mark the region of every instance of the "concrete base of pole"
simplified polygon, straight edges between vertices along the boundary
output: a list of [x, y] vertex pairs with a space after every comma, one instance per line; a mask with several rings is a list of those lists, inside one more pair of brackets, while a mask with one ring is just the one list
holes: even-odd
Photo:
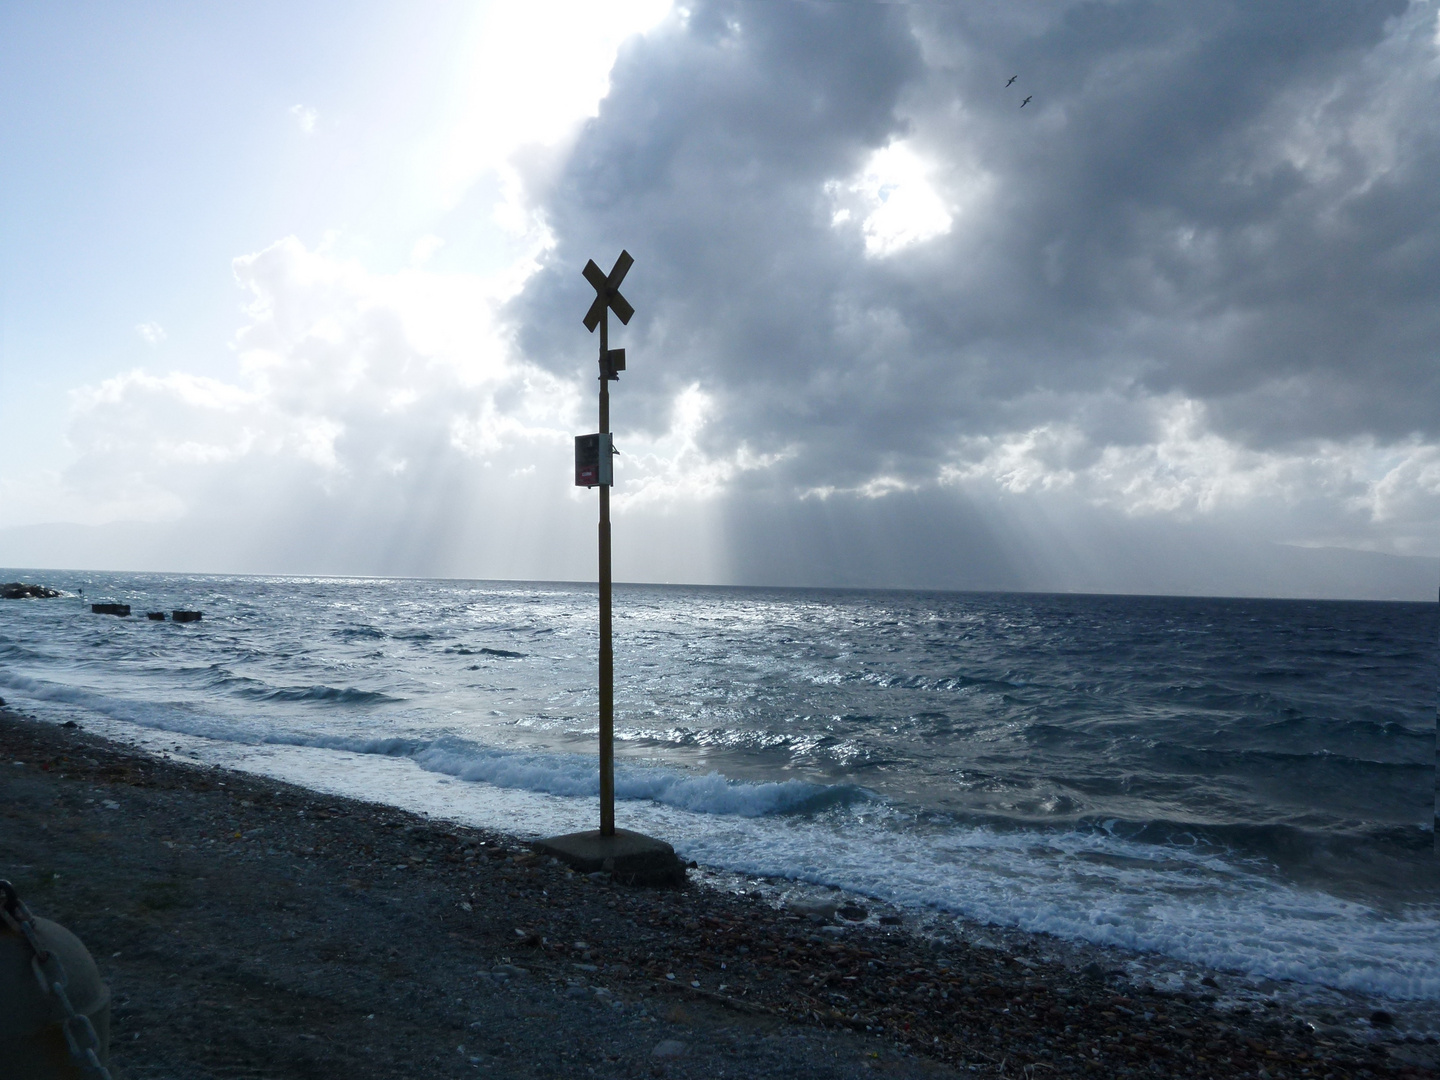
[[599, 830], [580, 832], [538, 840], [531, 845], [536, 851], [553, 857], [583, 873], [610, 872], [615, 880], [627, 884], [661, 886], [678, 886], [685, 881], [686, 866], [669, 843], [635, 832], [616, 828], [614, 836], [603, 836]]

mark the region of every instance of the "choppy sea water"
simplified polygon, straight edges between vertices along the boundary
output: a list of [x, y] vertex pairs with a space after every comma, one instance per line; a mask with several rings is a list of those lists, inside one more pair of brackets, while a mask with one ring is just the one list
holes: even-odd
[[[906, 908], [941, 912], [1263, 977], [1421, 1002], [1440, 1003], [1440, 863], [1434, 844], [1437, 605], [1126, 597], [617, 586], [615, 607], [618, 822], [669, 839], [683, 855], [713, 867], [845, 889]], [[528, 835], [595, 827], [596, 602], [594, 585], [1, 571], [0, 578], [44, 581], [71, 594], [51, 601], [0, 601], [0, 692], [12, 705], [209, 761]], [[201, 608], [200, 624], [146, 621], [145, 611]], [[89, 601], [130, 602], [130, 619], [91, 615]]]

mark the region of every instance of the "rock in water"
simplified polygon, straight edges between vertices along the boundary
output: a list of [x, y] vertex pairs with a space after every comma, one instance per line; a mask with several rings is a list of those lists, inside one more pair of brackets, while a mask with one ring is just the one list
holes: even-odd
[[54, 598], [60, 595], [60, 591], [39, 585], [15, 582], [0, 584], [0, 599]]
[[201, 621], [202, 613], [198, 611], [174, 610], [172, 613], [173, 622], [182, 623]]
[[126, 617], [130, 615], [130, 606], [127, 604], [111, 603], [96, 603], [91, 605], [92, 613], [112, 615]]

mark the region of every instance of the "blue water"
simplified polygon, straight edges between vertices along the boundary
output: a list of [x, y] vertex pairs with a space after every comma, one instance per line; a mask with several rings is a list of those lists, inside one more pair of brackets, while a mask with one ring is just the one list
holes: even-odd
[[[616, 591], [616, 725], [620, 824], [660, 831], [688, 856], [717, 867], [844, 887], [905, 907], [935, 910], [1267, 976], [1411, 999], [1440, 1000], [1440, 863], [1434, 847], [1437, 606], [1421, 604], [622, 586]], [[0, 578], [42, 581], [77, 594], [50, 601], [0, 601], [0, 694], [18, 706], [152, 740], [162, 731], [188, 754], [528, 833], [581, 825], [595, 813], [595, 587], [521, 583], [0, 572]], [[144, 610], [203, 609], [201, 624], [145, 621]], [[131, 619], [91, 615], [86, 605], [97, 599], [132, 603]]]

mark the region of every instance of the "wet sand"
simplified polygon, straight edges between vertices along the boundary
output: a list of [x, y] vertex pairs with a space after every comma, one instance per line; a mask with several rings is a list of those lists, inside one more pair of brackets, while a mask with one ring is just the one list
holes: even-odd
[[780, 887], [698, 870], [683, 890], [635, 889], [576, 873], [534, 853], [519, 839], [139, 750], [0, 709], [0, 868], [35, 911], [79, 933], [114, 992], [112, 1066], [116, 1078], [505, 1076], [692, 1077], [1023, 1076], [1374, 1077], [1435, 1076], [1436, 1045], [1403, 1040], [1382, 1016], [1364, 1030], [1295, 1013], [1281, 994], [1239, 1000], [1221, 991], [1166, 990], [1136, 979], [1124, 956], [1012, 931], [924, 932], [850, 897], [783, 906]]

